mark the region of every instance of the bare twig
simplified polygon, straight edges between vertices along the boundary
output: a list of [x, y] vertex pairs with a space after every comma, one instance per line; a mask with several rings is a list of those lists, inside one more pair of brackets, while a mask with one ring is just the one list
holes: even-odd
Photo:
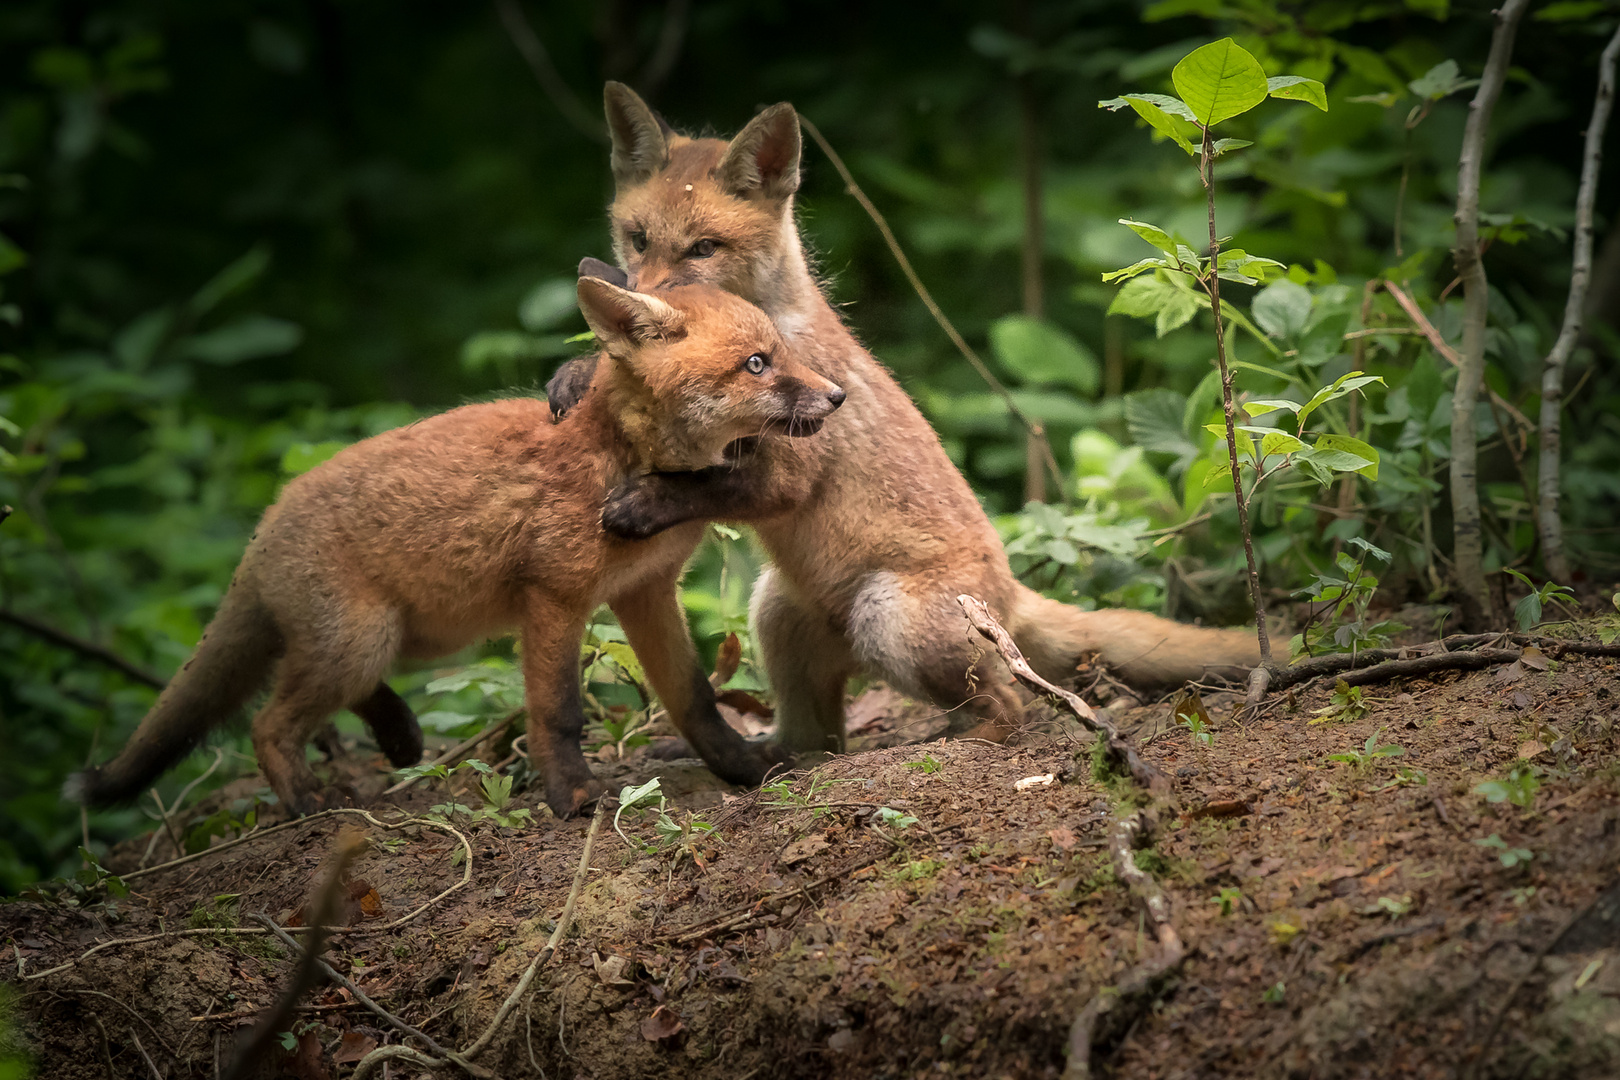
[[56, 628], [30, 616], [0, 607], [0, 622], [8, 623], [37, 637], [119, 671], [135, 681], [160, 691], [165, 685], [165, 680], [116, 654], [112, 650]]
[[1476, 475], [1477, 441], [1474, 411], [1483, 376], [1488, 298], [1488, 283], [1479, 245], [1479, 187], [1490, 120], [1504, 84], [1518, 24], [1529, 0], [1506, 0], [1496, 12], [1491, 45], [1478, 89], [1470, 105], [1459, 161], [1454, 260], [1464, 288], [1465, 304], [1459, 370], [1453, 401], [1450, 471], [1454, 531], [1453, 556], [1456, 579], [1461, 593], [1464, 621], [1478, 625], [1494, 615], [1494, 603], [1484, 581], [1479, 500]]
[[1137, 965], [1117, 986], [1096, 993], [1070, 1026], [1065, 1080], [1088, 1080], [1092, 1076], [1091, 1059], [1093, 1048], [1110, 1034], [1128, 1028], [1159, 993], [1167, 979], [1178, 969], [1185, 955], [1184, 945], [1171, 919], [1168, 900], [1154, 878], [1135, 864], [1134, 850], [1151, 835], [1151, 824], [1143, 810], [1117, 820], [1108, 841], [1116, 875], [1125, 882], [1158, 943], [1157, 954]]
[[1225, 431], [1230, 469], [1234, 485], [1234, 497], [1247, 563], [1249, 588], [1254, 609], [1261, 666], [1269, 663], [1271, 656], [1264, 598], [1260, 583], [1248, 515], [1248, 497], [1242, 483], [1238, 446], [1235, 439], [1236, 410], [1231, 369], [1227, 362], [1218, 270], [1220, 243], [1217, 235], [1213, 167], [1213, 138], [1209, 126], [1204, 126], [1198, 172], [1206, 193], [1209, 242], [1209, 271], [1199, 282], [1209, 295], [1214, 325], [1217, 361], [1221, 379]]
[[130, 1028], [129, 1033], [138, 1052], [150, 1071], [154, 1080], [166, 1080], [159, 1070], [150, 1055], [146, 1050], [134, 1028]]
[[1540, 417], [1539, 499], [1535, 502], [1544, 564], [1549, 576], [1559, 582], [1570, 582], [1572, 572], [1564, 551], [1562, 521], [1559, 509], [1561, 416], [1565, 367], [1582, 332], [1585, 300], [1591, 274], [1594, 207], [1604, 139], [1613, 99], [1617, 59], [1620, 55], [1620, 28], [1602, 52], [1595, 101], [1586, 131], [1581, 178], [1577, 198], [1571, 281], [1561, 330], [1544, 363]]
[[[1392, 282], [1384, 281], [1384, 287], [1413, 321], [1415, 329], [1426, 339], [1439, 355], [1454, 367], [1461, 367], [1461, 356], [1448, 344], [1411, 295]], [[1534, 430], [1534, 425], [1522, 411], [1493, 390], [1488, 390], [1492, 402], [1510, 416], [1525, 430]]]
[[1010, 635], [997, 621], [983, 602], [964, 593], [956, 598], [974, 630], [996, 647], [1016, 679], [1032, 690], [1054, 699], [1072, 713], [1081, 724], [1102, 737], [1109, 757], [1116, 767], [1129, 773], [1144, 788], [1156, 794], [1167, 794], [1171, 788], [1169, 778], [1145, 761], [1112, 724], [1076, 695], [1047, 681], [1034, 671]]
[[[494, 1077], [489, 1071], [464, 1060], [462, 1056], [445, 1048], [430, 1036], [405, 1022], [374, 1001], [350, 979], [338, 972], [318, 956], [315, 961], [319, 970], [330, 980], [345, 988], [357, 1001], [380, 1019], [405, 1035], [422, 1041], [437, 1057], [431, 1067], [440, 1067], [449, 1062], [455, 1062], [475, 1077]], [[286, 930], [264, 915], [255, 913], [249, 917], [259, 922], [290, 948], [297, 949], [299, 945]]]
[[1000, 397], [1011, 415], [1039, 442], [1042, 455], [1064, 503], [1068, 502], [1063, 476], [1054, 456], [1043, 425], [1026, 415], [1007, 389], [965, 340], [939, 306], [914, 269], [883, 216], [856, 182], [844, 162], [809, 118], [799, 114], [800, 122], [831, 162], [845, 183], [847, 191], [862, 207], [875, 224], [908, 281], [936, 322], [959, 351], [996, 395]]
[[[400, 830], [414, 825], [449, 832], [460, 842], [464, 853], [462, 878], [400, 918], [386, 924], [339, 929], [337, 933], [373, 932], [390, 930], [409, 922], [470, 882], [473, 868], [473, 853], [469, 840], [455, 828], [439, 820], [420, 818], [408, 818], [396, 823], [383, 822], [366, 811], [353, 808], [333, 808], [304, 818], [257, 830], [204, 851], [153, 867], [123, 875], [126, 881], [134, 877], [178, 866], [283, 829], [295, 827], [332, 815], [351, 814], [361, 816], [375, 826], [392, 831]], [[243, 935], [262, 935], [268, 931], [251, 927], [214, 927], [171, 931], [103, 942], [88, 949], [77, 957], [57, 966], [24, 976], [25, 980], [38, 980], [76, 966], [93, 955], [109, 949], [171, 938]]]
[[607, 131], [602, 121], [586, 108], [557, 71], [543, 43], [523, 12], [516, 0], [494, 0], [495, 10], [514, 46], [527, 64], [543, 91], [566, 121], [587, 138], [600, 143], [608, 142]]

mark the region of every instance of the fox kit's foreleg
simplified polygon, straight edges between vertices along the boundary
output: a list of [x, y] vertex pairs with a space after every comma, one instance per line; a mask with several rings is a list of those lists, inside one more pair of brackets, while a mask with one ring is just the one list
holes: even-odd
[[777, 698], [775, 739], [790, 753], [845, 751], [844, 687], [859, 665], [845, 636], [833, 627], [826, 615], [796, 597], [791, 587], [774, 568], [766, 567], [755, 585], [749, 610], [763, 666]]
[[655, 472], [629, 477], [610, 493], [602, 514], [602, 525], [610, 534], [627, 539], [645, 539], [681, 523], [697, 520], [756, 520], [773, 517], [798, 505], [809, 494], [796, 483], [797, 478], [767, 451], [752, 453], [740, 462], [688, 472]]
[[579, 744], [585, 724], [579, 677], [580, 645], [586, 629], [586, 619], [578, 607], [564, 604], [531, 591], [522, 625], [521, 644], [527, 716], [527, 746], [531, 764], [541, 775], [547, 803], [557, 817], [570, 817], [607, 790], [593, 775]]
[[419, 763], [423, 749], [423, 738], [419, 722], [409, 705], [384, 682], [379, 682], [368, 697], [350, 706], [351, 711], [361, 718], [372, 733], [382, 751], [396, 768], [405, 768]]

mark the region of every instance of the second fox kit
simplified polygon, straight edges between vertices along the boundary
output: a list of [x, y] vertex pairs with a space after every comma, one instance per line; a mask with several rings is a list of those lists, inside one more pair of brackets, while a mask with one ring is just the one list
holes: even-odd
[[308, 812], [320, 802], [319, 784], [305, 760], [305, 743], [332, 712], [351, 707], [371, 722], [397, 765], [421, 751], [386, 741], [410, 713], [380, 680], [397, 657], [436, 658], [516, 627], [521, 633], [530, 758], [544, 779], [546, 800], [558, 815], [571, 814], [600, 791], [581, 752], [580, 643], [593, 610], [610, 604], [672, 721], [718, 774], [731, 782], [758, 784], [772, 762], [768, 748], [748, 744], [721, 720], [695, 654], [677, 592], [677, 580], [705, 527], [694, 521], [642, 542], [615, 539], [599, 525], [604, 497], [624, 477], [652, 469], [695, 469], [720, 463], [728, 443], [769, 433], [811, 435], [845, 398], [842, 389], [801, 364], [760, 309], [714, 287], [677, 288], [651, 298], [587, 277], [578, 286], [579, 303], [603, 348], [589, 401], [561, 424], [553, 424], [545, 401], [523, 398], [471, 405], [359, 442], [291, 482], [263, 518], [212, 624], [116, 760], [75, 777], [69, 792], [96, 806], [133, 798], [253, 694], [275, 668], [273, 696], [251, 725], [257, 760], [276, 794], [295, 812]]
[[[1021, 703], [1007, 671], [972, 640], [955, 596], [969, 592], [986, 602], [1042, 675], [1058, 680], [1072, 673], [1081, 654], [1094, 651], [1127, 681], [1173, 683], [1258, 662], [1253, 633], [1193, 628], [1135, 610], [1084, 612], [1041, 596], [1015, 580], [997, 533], [925, 419], [894, 379], [857, 341], [818, 288], [801, 246], [792, 203], [799, 182], [800, 138], [796, 113], [787, 103], [767, 108], [730, 141], [675, 134], [626, 86], [609, 82], [605, 94], [616, 194], [610, 209], [615, 254], [639, 289], [650, 291], [697, 282], [719, 285], [759, 304], [812, 368], [847, 388], [851, 401], [818, 439], [766, 444], [743, 468], [635, 477], [612, 495], [602, 521], [621, 536], [644, 536], [697, 518], [750, 521], [774, 561], [756, 585], [751, 608], [764, 667], [778, 695], [778, 737], [791, 751], [843, 748], [843, 690], [857, 668], [871, 668], [902, 690], [951, 709], [963, 705], [983, 722], [973, 733], [998, 740], [1008, 735]], [[565, 365], [551, 385], [554, 408], [566, 408], [585, 383], [587, 366]]]

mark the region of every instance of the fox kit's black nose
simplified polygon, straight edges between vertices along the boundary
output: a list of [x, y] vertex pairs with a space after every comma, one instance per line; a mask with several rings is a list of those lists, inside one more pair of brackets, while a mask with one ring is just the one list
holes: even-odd
[[841, 387], [834, 386], [826, 395], [828, 401], [835, 410], [839, 406], [846, 400], [846, 393]]

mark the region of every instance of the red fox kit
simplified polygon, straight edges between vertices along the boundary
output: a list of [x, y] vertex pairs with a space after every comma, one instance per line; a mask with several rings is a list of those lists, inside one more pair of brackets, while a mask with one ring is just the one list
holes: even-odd
[[[954, 596], [969, 592], [986, 602], [1039, 671], [1054, 680], [1071, 674], [1081, 653], [1095, 651], [1124, 678], [1136, 683], [1171, 683], [1257, 663], [1257, 643], [1249, 632], [1192, 628], [1136, 611], [1084, 612], [1042, 597], [1014, 579], [997, 533], [925, 419], [887, 371], [860, 345], [822, 294], [803, 253], [792, 206], [799, 179], [800, 137], [796, 112], [786, 103], [768, 107], [731, 140], [687, 138], [672, 131], [626, 86], [608, 82], [605, 93], [616, 193], [610, 212], [614, 251], [638, 289], [649, 291], [701, 282], [723, 287], [760, 305], [811, 368], [849, 389], [850, 403], [816, 440], [764, 443], [743, 467], [684, 474], [654, 473], [632, 477], [611, 496], [602, 522], [620, 537], [646, 537], [683, 522], [712, 518], [751, 522], [774, 561], [756, 585], [751, 610], [764, 665], [778, 696], [778, 737], [789, 750], [841, 749], [844, 741], [843, 690], [849, 676], [864, 665], [905, 691], [951, 709], [963, 705], [982, 722], [973, 734], [1000, 740], [1020, 709], [1010, 675], [972, 641]], [[585, 381], [584, 364], [566, 366], [550, 386], [554, 409], [565, 411]]]
[[[607, 491], [635, 472], [716, 466], [732, 441], [774, 433], [809, 435], [843, 402], [844, 390], [803, 365], [760, 309], [711, 286], [676, 287], [652, 298], [588, 277], [578, 285], [579, 303], [602, 348], [589, 400], [559, 425], [539, 399], [514, 399], [471, 405], [362, 441], [291, 482], [264, 516], [213, 622], [187, 665], [173, 678], [119, 757], [70, 780], [69, 792], [96, 806], [132, 798], [252, 695], [275, 669], [273, 695], [251, 725], [255, 753], [272, 788], [293, 812], [308, 812], [322, 802], [318, 782], [305, 760], [305, 742], [332, 711], [353, 707], [386, 732], [411, 719], [402, 702], [376, 688], [396, 657], [436, 658], [515, 627], [521, 632], [530, 758], [544, 780], [546, 801], [558, 815], [571, 814], [601, 791], [578, 747], [583, 718], [578, 677], [580, 643], [592, 611], [610, 604], [674, 723], [718, 774], [732, 783], [758, 783], [771, 763], [770, 749], [747, 744], [721, 720], [697, 660], [677, 594], [677, 581], [705, 526], [693, 521], [648, 540], [625, 541], [604, 533], [599, 518]], [[420, 741], [390, 748], [413, 761]]]

